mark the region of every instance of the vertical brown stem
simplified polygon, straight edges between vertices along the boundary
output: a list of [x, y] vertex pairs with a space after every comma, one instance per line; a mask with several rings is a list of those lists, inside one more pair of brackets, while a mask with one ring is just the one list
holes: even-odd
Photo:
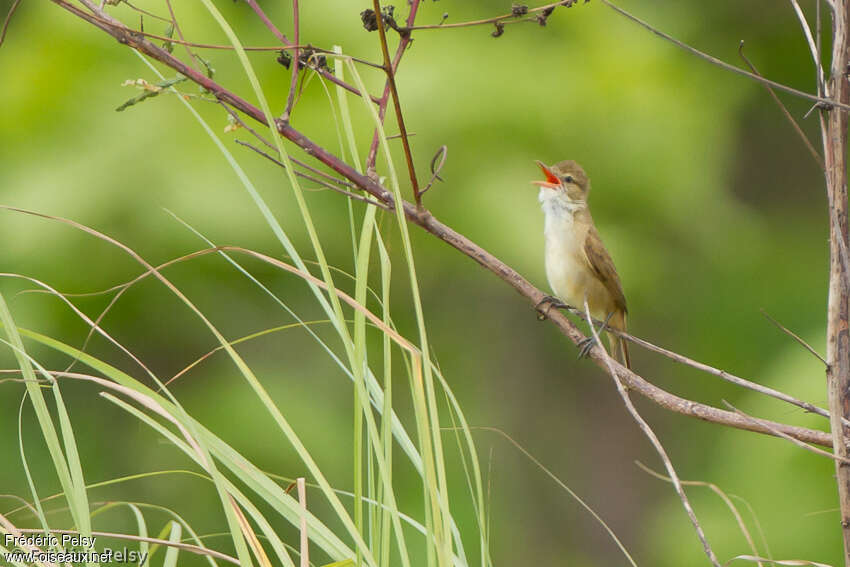
[[[377, 127], [373, 133], [373, 137], [366, 163], [366, 171], [369, 176], [375, 178], [375, 166], [379, 142], [379, 133]], [[393, 75], [397, 72], [402, 56], [412, 40], [411, 33], [409, 32], [402, 36], [393, 59], [392, 65]], [[379, 121], [383, 123], [390, 94], [390, 85], [388, 80], [385, 85], [383, 93], [379, 103]], [[410, 28], [414, 24], [420, 1], [421, 0], [413, 0], [410, 6], [410, 11], [406, 23], [406, 28]]]
[[294, 39], [295, 45], [292, 62], [292, 71], [290, 87], [284, 112], [280, 119], [285, 122], [289, 122], [296, 94], [300, 60], [300, 54], [298, 46], [300, 41], [300, 34], [299, 9], [298, 0], [292, 0]]
[[[834, 107], [826, 111], [828, 115], [822, 120], [827, 191], [830, 217], [830, 261], [827, 340], [827, 381], [832, 434], [835, 454], [842, 460], [850, 456], [845, 439], [847, 432], [841, 418], [850, 416], [850, 335], [848, 331], [848, 302], [850, 298], [850, 289], [846, 263], [848, 242], [847, 201], [847, 175], [846, 168], [848, 115], [842, 110]], [[843, 103], [850, 101], [850, 89], [846, 72], [848, 61], [850, 14], [846, 0], [836, 0], [833, 18], [833, 53], [828, 93], [835, 101]], [[846, 566], [850, 567], [850, 466], [836, 460], [837, 479]]]
[[374, 9], [383, 58], [383, 66], [387, 76], [387, 82], [391, 94], [402, 143], [413, 191], [414, 198], [417, 206], [421, 208], [421, 196], [413, 162], [412, 156], [397, 89], [393, 64], [389, 54], [387, 42], [386, 31], [379, 0], [373, 0]]

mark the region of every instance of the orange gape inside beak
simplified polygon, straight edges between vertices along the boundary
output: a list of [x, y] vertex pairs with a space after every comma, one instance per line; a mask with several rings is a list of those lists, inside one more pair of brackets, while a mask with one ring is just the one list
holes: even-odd
[[546, 177], [546, 181], [533, 181], [532, 183], [539, 186], [551, 188], [557, 187], [560, 183], [560, 179], [555, 175], [551, 171], [546, 165], [539, 161], [537, 163], [543, 173]]

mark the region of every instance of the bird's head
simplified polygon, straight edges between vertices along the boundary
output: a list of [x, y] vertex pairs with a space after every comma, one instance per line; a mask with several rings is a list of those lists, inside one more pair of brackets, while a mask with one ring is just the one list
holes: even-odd
[[541, 187], [540, 196], [541, 202], [554, 200], [567, 206], [586, 205], [586, 201], [590, 187], [590, 180], [580, 165], [572, 160], [565, 160], [551, 166], [546, 165], [540, 161], [536, 162], [546, 177], [546, 181], [533, 181], [532, 183]]

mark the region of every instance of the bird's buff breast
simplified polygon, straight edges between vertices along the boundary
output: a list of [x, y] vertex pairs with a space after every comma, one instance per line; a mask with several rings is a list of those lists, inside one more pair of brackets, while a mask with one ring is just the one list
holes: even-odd
[[564, 302], [579, 309], [584, 309], [585, 293], [592, 315], [596, 318], [604, 318], [611, 309], [608, 292], [598, 279], [592, 275], [583, 250], [587, 227], [575, 227], [573, 212], [559, 207], [547, 207], [548, 203], [543, 202], [543, 209], [546, 214], [545, 231], [545, 265], [548, 282], [554, 294]]

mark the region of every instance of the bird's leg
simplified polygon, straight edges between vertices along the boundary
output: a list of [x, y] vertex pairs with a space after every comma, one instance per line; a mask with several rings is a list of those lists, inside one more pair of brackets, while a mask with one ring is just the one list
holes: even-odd
[[[543, 321], [548, 317], [549, 310], [553, 307], [557, 309], [568, 308], [569, 306], [561, 301], [556, 297], [549, 295], [547, 295], [536, 304], [534, 308], [538, 313], [538, 320]], [[545, 309], [541, 308], [545, 305]]]
[[[579, 350], [578, 359], [586, 357], [591, 349], [597, 344], [596, 339], [591, 330], [591, 335], [577, 343]], [[613, 310], [606, 318], [600, 327], [597, 333], [602, 333], [608, 326], [608, 324], [614, 313]], [[593, 322], [589, 320], [589, 323], [592, 327]]]

